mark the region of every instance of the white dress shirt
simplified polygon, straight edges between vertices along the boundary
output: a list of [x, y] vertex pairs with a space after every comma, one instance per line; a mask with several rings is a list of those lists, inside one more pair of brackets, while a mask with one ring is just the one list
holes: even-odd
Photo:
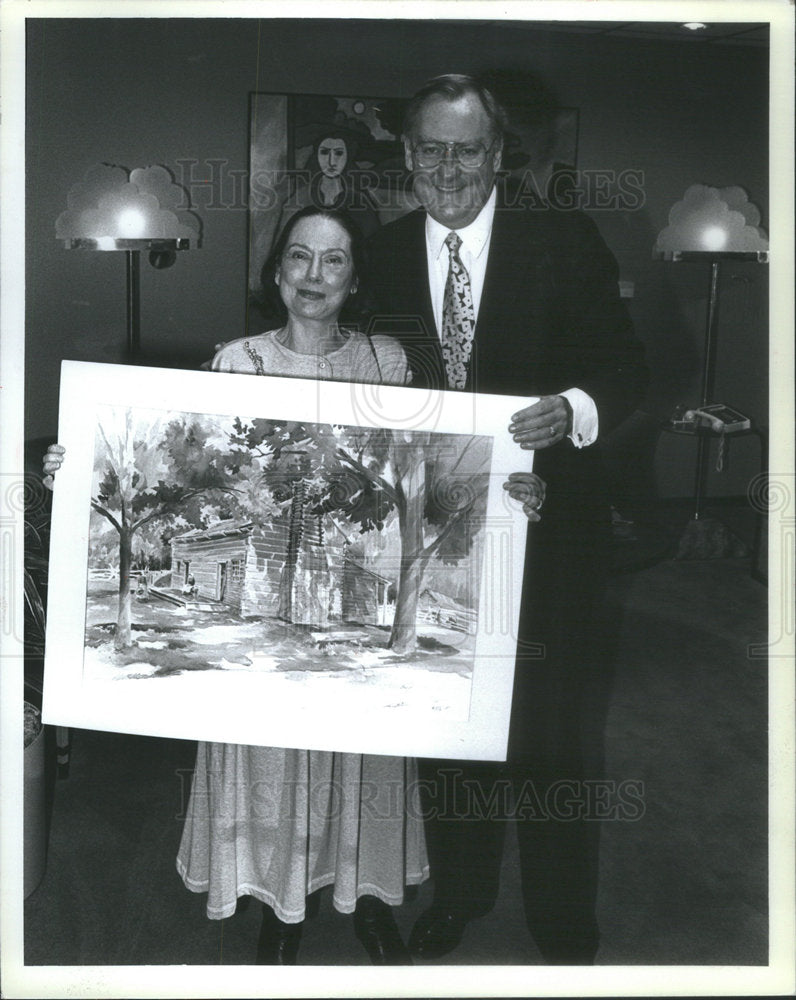
[[[496, 202], [496, 192], [494, 188], [488, 200], [475, 220], [468, 225], [456, 231], [462, 241], [459, 250], [461, 260], [469, 275], [474, 309], [477, 319], [483, 290]], [[426, 214], [425, 235], [431, 300], [438, 336], [441, 336], [443, 301], [449, 266], [449, 252], [445, 242], [450, 230]], [[592, 398], [581, 389], [571, 388], [560, 393], [570, 404], [573, 416], [571, 438], [576, 447], [584, 447], [593, 443], [598, 437], [598, 416], [596, 406]]]

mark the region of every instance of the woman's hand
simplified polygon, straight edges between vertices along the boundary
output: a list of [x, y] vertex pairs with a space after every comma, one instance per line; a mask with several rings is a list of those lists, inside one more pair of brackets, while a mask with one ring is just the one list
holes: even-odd
[[529, 521], [538, 522], [541, 518], [538, 512], [544, 502], [546, 491], [546, 486], [543, 480], [536, 474], [523, 472], [510, 474], [507, 482], [503, 483], [503, 487], [513, 499], [521, 503], [524, 512]]
[[54, 475], [62, 466], [65, 453], [65, 448], [57, 444], [54, 444], [49, 446], [43, 458], [43, 483], [48, 489], [53, 490], [54, 486]]

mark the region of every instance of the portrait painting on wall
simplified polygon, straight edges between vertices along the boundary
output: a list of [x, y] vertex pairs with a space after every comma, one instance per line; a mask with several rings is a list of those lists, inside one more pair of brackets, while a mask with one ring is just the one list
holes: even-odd
[[65, 362], [62, 374], [60, 436], [68, 454], [54, 499], [50, 602], [44, 699], [45, 720], [54, 724], [191, 739], [364, 752], [500, 759], [505, 751], [525, 534], [525, 518], [501, 487], [509, 472], [533, 460], [501, 432], [517, 399], [336, 383], [306, 383], [296, 392], [296, 380]]

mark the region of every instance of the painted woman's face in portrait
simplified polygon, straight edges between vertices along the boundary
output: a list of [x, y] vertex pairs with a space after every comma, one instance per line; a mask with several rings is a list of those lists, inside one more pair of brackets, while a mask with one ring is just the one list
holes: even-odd
[[344, 139], [326, 138], [320, 143], [317, 156], [320, 169], [327, 177], [338, 177], [343, 172], [348, 158], [347, 149]]

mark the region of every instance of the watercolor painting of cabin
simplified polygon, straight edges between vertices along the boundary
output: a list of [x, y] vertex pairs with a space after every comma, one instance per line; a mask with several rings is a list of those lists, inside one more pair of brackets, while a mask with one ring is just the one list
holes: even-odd
[[[494, 436], [456, 422], [463, 431], [298, 418], [277, 404], [263, 417], [248, 409], [219, 414], [173, 407], [162, 409], [98, 401], [88, 408], [90, 479], [86, 507], [77, 515], [85, 525], [85, 584], [80, 589], [80, 683], [88, 706], [141, 697], [191, 712], [193, 738], [222, 738], [241, 703], [268, 703], [269, 712], [300, 712], [305, 719], [331, 712], [351, 719], [426, 718], [436, 726], [469, 722], [485, 582], [495, 575], [494, 525], [487, 516], [490, 490], [495, 493]], [[54, 598], [75, 590], [77, 559], [60, 572], [55, 558]], [[65, 473], [76, 462], [65, 462], [56, 497], [66, 490]], [[259, 740], [278, 742], [264, 724]], [[237, 742], [251, 742], [253, 720]], [[482, 642], [482, 653], [495, 653], [493, 643]], [[287, 384], [295, 397], [295, 380], [272, 379]], [[250, 376], [228, 376], [251, 386]], [[207, 373], [179, 373], [205, 379]]]

